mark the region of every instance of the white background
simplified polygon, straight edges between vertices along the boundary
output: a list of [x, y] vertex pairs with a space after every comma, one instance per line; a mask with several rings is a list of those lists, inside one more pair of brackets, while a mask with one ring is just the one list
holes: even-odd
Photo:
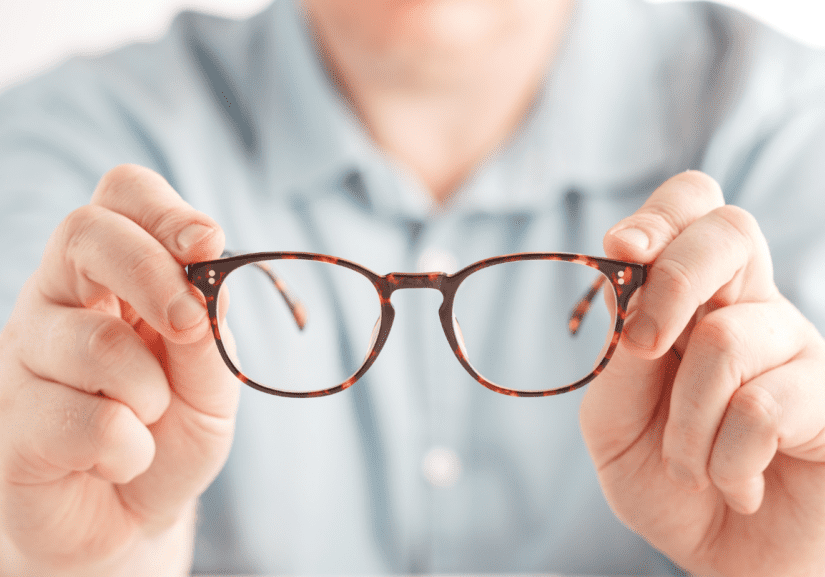
[[[96, 54], [130, 42], [157, 38], [165, 31], [174, 15], [181, 10], [190, 8], [233, 17], [243, 17], [263, 9], [271, 0], [0, 0], [0, 91], [56, 64], [75, 53]], [[825, 48], [825, 0], [720, 0], [727, 4], [736, 6], [783, 31], [814, 46]], [[658, 2], [673, 0], [648, 0]]]

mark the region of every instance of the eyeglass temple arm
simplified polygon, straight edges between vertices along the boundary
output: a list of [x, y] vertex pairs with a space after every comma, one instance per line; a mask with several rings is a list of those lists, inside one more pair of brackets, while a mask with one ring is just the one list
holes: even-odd
[[583, 319], [590, 309], [593, 300], [598, 293], [607, 278], [603, 275], [599, 275], [591, 285], [588, 291], [577, 303], [572, 312], [568, 322], [568, 329], [572, 335], [576, 335]]
[[[278, 277], [268, 264], [261, 262], [255, 262], [254, 265], [265, 273], [270, 279], [288, 307], [299, 329], [303, 330], [307, 320], [308, 315], [306, 309], [302, 303], [293, 293], [289, 288], [285, 281]], [[239, 255], [240, 253], [224, 250], [221, 257], [230, 257]]]

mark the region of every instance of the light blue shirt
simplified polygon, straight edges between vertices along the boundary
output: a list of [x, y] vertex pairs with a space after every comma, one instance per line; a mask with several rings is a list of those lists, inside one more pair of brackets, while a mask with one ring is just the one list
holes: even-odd
[[[74, 58], [47, 74], [0, 96], [0, 235], [7, 250], [0, 282], [0, 321], [6, 321], [22, 284], [37, 266], [48, 235], [71, 210], [87, 202], [100, 176], [119, 163], [132, 162], [158, 170], [191, 205], [215, 218], [225, 231], [228, 248], [241, 251], [307, 250], [348, 258], [380, 273], [419, 270], [433, 254], [459, 268], [489, 256], [522, 251], [566, 251], [600, 255], [605, 230], [637, 208], [659, 183], [687, 168], [704, 169], [720, 182], [728, 200], [754, 213], [770, 243], [778, 287], [822, 330], [825, 326], [825, 233], [825, 59], [730, 10], [708, 4], [651, 5], [633, 0], [582, 0], [577, 7], [573, 25], [535, 103], [510, 142], [480, 165], [445, 207], [434, 206], [416, 178], [378, 151], [343, 103], [318, 62], [306, 24], [290, 1], [278, 0], [262, 13], [241, 22], [184, 12], [158, 42], [133, 45], [96, 59]], [[201, 499], [195, 571], [297, 574], [535, 572], [680, 575], [679, 569], [615, 519], [604, 499], [579, 430], [578, 408], [583, 390], [556, 397], [525, 399], [494, 394], [471, 379], [453, 357], [437, 321], [438, 295], [433, 291], [403, 291], [392, 298], [397, 314], [390, 338], [375, 365], [354, 387], [331, 397], [294, 400], [243, 388], [234, 445], [225, 469]], [[453, 484], [443, 488], [422, 473], [422, 459], [440, 446], [460, 471]], [[266, 355], [261, 344], [249, 339], [238, 348]], [[510, 331], [499, 339], [529, 339], [530, 334]]]

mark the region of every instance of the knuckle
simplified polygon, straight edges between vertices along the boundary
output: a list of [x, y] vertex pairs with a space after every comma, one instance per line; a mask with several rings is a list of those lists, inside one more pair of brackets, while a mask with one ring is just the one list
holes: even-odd
[[654, 273], [659, 275], [657, 283], [667, 295], [671, 295], [677, 298], [686, 296], [691, 294], [694, 289], [693, 287], [698, 285], [698, 281], [688, 267], [675, 259], [667, 258], [658, 259], [654, 264]]
[[724, 374], [738, 385], [746, 373], [750, 361], [749, 350], [747, 345], [748, 337], [746, 330], [741, 323], [724, 309], [719, 309], [708, 314], [697, 323], [691, 335], [691, 340], [695, 348], [701, 351], [701, 355], [724, 368]]
[[730, 401], [731, 418], [740, 421], [735, 425], [740, 425], [744, 428], [750, 429], [754, 428], [776, 430], [780, 419], [780, 406], [774, 397], [763, 387], [756, 385], [742, 387], [737, 390]]
[[146, 300], [145, 304], [149, 318], [154, 317], [160, 319], [166, 318], [168, 302], [173, 298], [176, 289], [172, 288], [176, 281], [169, 282], [172, 270], [168, 268], [171, 257], [161, 245], [154, 243], [147, 243], [136, 248], [125, 255], [122, 267], [124, 274], [123, 278], [133, 286], [140, 287]]
[[742, 479], [734, 476], [721, 470], [713, 464], [710, 465], [708, 473], [713, 485], [720, 489], [730, 491], [738, 486], [742, 481]]
[[121, 319], [111, 318], [100, 323], [90, 335], [87, 346], [88, 356], [92, 363], [108, 371], [125, 366], [131, 361], [135, 353], [129, 333], [131, 329]]
[[231, 440], [234, 424], [233, 419], [205, 412], [193, 412], [188, 417], [180, 420], [181, 433], [184, 438], [199, 439], [202, 455], [214, 455], [223, 453], [227, 448], [226, 443]]
[[720, 355], [728, 357], [738, 355], [745, 351], [747, 338], [744, 327], [734, 318], [723, 309], [718, 309], [704, 316], [696, 325], [693, 330], [692, 339], [698, 341], [704, 348], [708, 348]]
[[62, 244], [66, 252], [70, 253], [83, 244], [87, 236], [89, 229], [93, 226], [100, 214], [101, 208], [89, 205], [85, 205], [74, 210], [65, 218], [61, 224], [62, 230]]
[[147, 203], [142, 209], [142, 225], [151, 235], [166, 245], [173, 246], [170, 241], [176, 236], [176, 232], [182, 228], [190, 220], [185, 212], [179, 209], [170, 210], [168, 206], [164, 204], [154, 203]]
[[696, 170], [688, 170], [675, 176], [674, 179], [685, 184], [703, 196], [709, 194], [719, 205], [724, 204], [724, 196], [721, 187], [715, 179], [706, 173]]
[[101, 397], [95, 404], [88, 421], [89, 423], [88, 432], [90, 441], [95, 451], [98, 455], [118, 445], [124, 437], [128, 424], [128, 408], [122, 403]]
[[140, 286], [144, 286], [151, 285], [165, 269], [167, 264], [167, 252], [160, 246], [140, 246], [129, 252], [124, 257], [123, 268], [126, 278]]
[[136, 164], [128, 163], [116, 166], [105, 173], [101, 178], [97, 185], [92, 197], [92, 202], [98, 202], [104, 205], [107, 198], [113, 195], [116, 195], [136, 180], [146, 177], [154, 173], [149, 169]]
[[[674, 437], [678, 446], [678, 457], [680, 461], [691, 467], [691, 470], [701, 471], [704, 467], [701, 457], [704, 453], [706, 449], [707, 439], [697, 426], [693, 419], [688, 418], [684, 419], [679, 419], [672, 425], [675, 433]], [[676, 452], [673, 453], [672, 457], [676, 457]]]
[[725, 205], [714, 210], [713, 213], [718, 217], [725, 221], [726, 224], [733, 228], [736, 232], [750, 242], [760, 233], [760, 229], [755, 217], [743, 208], [733, 205]]
[[56, 258], [67, 271], [75, 271], [79, 278], [86, 278], [86, 273], [83, 255], [89, 252], [92, 247], [93, 228], [99, 224], [103, 209], [95, 206], [85, 205], [74, 210], [64, 219], [60, 225], [62, 229], [56, 249]]

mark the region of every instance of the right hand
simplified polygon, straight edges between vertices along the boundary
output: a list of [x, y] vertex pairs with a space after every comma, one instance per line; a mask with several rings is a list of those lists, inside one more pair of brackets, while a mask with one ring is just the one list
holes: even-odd
[[[187, 535], [180, 555], [186, 564], [190, 555], [193, 513], [197, 498], [215, 477], [228, 456], [234, 430], [240, 383], [224, 365], [213, 340], [202, 295], [188, 283], [183, 265], [220, 256], [225, 238], [218, 224], [186, 203], [158, 173], [135, 165], [122, 165], [108, 172], [100, 181], [89, 204], [72, 212], [50, 237], [40, 266], [23, 287], [9, 321], [0, 334], [0, 532], [30, 574], [110, 574], [142, 565], [135, 557], [152, 555], [152, 547], [173, 533]], [[179, 234], [194, 223], [207, 226], [189, 237]]]

